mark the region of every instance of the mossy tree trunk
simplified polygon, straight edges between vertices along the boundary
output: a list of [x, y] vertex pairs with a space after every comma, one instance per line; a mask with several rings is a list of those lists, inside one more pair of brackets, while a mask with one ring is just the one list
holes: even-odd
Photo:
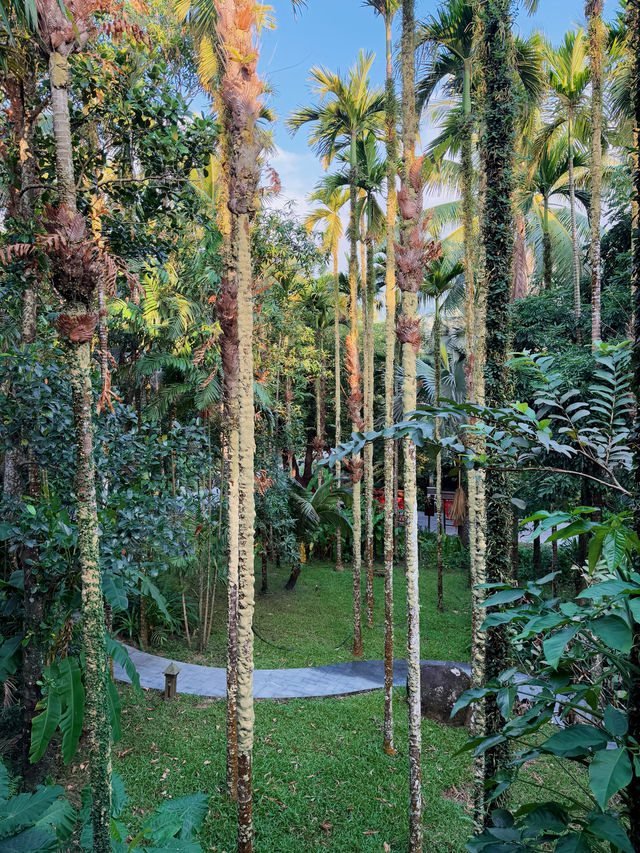
[[[393, 426], [395, 359], [396, 285], [395, 266], [396, 184], [397, 153], [396, 134], [396, 102], [392, 62], [392, 27], [393, 11], [387, 11], [385, 18], [386, 52], [386, 89], [385, 93], [387, 180], [385, 297], [386, 318], [385, 323], [385, 428]], [[394, 603], [393, 594], [394, 548], [394, 442], [392, 438], [386, 438], [384, 446], [384, 653], [384, 701], [383, 746], [386, 754], [395, 755], [393, 715]]]
[[[339, 275], [339, 244], [337, 239], [333, 247], [334, 311], [334, 381], [335, 427], [335, 447], [338, 447], [341, 441], [341, 383], [340, 376], [341, 358], [340, 335], [340, 298]], [[343, 571], [342, 556], [342, 538], [340, 529], [336, 527], [336, 564], [335, 569], [338, 573]], [[335, 479], [340, 483], [341, 473], [341, 463], [337, 461], [335, 467]]]
[[549, 199], [545, 194], [543, 204], [543, 263], [542, 288], [547, 289], [551, 287], [552, 283], [553, 265], [553, 261], [550, 230], [549, 229]]
[[[367, 376], [367, 397], [365, 401], [365, 414], [364, 421], [365, 431], [373, 430], [374, 422], [374, 339], [374, 268], [373, 239], [371, 231], [371, 217], [369, 213], [368, 220], [368, 232], [366, 238], [366, 288], [363, 288], [363, 298], [366, 302], [366, 317], [365, 338], [363, 350]], [[373, 444], [369, 442], [365, 445], [364, 454], [365, 467], [364, 471], [365, 489], [365, 574], [366, 612], [367, 628], [373, 629], [373, 609], [374, 603], [373, 586], [374, 564], [373, 495], [374, 482], [373, 471]], [[369, 211], [372, 201], [369, 197], [368, 205]]]
[[581, 275], [580, 254], [577, 231], [574, 156], [574, 143], [573, 139], [574, 125], [573, 111], [570, 107], [567, 124], [568, 132], [568, 168], [571, 234], [573, 261], [573, 287], [575, 334], [577, 343], [581, 344], [581, 330], [580, 326], [581, 316], [581, 298], [580, 279]]
[[257, 189], [260, 175], [259, 158], [263, 146], [255, 126], [262, 107], [261, 100], [263, 85], [256, 71], [259, 52], [255, 38], [257, 27], [257, 8], [252, 0], [216, 0], [216, 27], [223, 67], [220, 89], [223, 128], [228, 154], [225, 176], [227, 180], [227, 204], [231, 217], [237, 288], [237, 449], [229, 447], [231, 456], [237, 458], [238, 503], [233, 516], [230, 509], [230, 550], [234, 550], [237, 563], [237, 673], [236, 698], [237, 750], [238, 852], [249, 853], [253, 848], [252, 801], [252, 760], [254, 729], [253, 680], [254, 548], [255, 505], [254, 500], [253, 296], [250, 239], [250, 219], [257, 209], [258, 199]]
[[[362, 656], [361, 580], [361, 495], [362, 461], [358, 453], [351, 461], [353, 532], [353, 656]], [[350, 334], [352, 349], [352, 359], [357, 367], [358, 358], [357, 285], [357, 268], [358, 264], [357, 249], [357, 173], [356, 134], [352, 132], [350, 144], [350, 165], [351, 181], [350, 185], [349, 258], [350, 308]], [[360, 392], [355, 388], [350, 395], [349, 406], [353, 429], [358, 430], [362, 428]]]
[[[486, 341], [485, 390], [488, 405], [503, 406], [508, 400], [509, 379], [506, 364], [509, 348], [508, 314], [513, 265], [513, 238], [514, 144], [516, 97], [514, 82], [514, 51], [511, 0], [482, 0], [478, 8], [479, 59], [481, 64], [482, 105], [480, 145], [483, 190], [481, 228], [483, 251], [483, 286], [486, 296]], [[512, 580], [509, 548], [511, 516], [507, 495], [510, 489], [507, 476], [491, 470], [487, 475], [486, 529], [487, 533], [486, 578], [489, 582], [508, 582]], [[507, 667], [508, 641], [503, 625], [487, 630], [485, 678], [492, 679]], [[502, 743], [485, 751], [485, 781], [495, 778], [508, 759], [508, 752]], [[495, 699], [490, 698], [486, 705], [486, 735], [492, 735], [500, 731], [504, 722]], [[486, 787], [484, 813], [488, 816], [489, 806], [486, 798], [491, 789]]]
[[238, 853], [249, 853], [253, 847], [252, 810], [252, 760], [254, 719], [253, 696], [253, 635], [252, 628], [254, 608], [254, 524], [255, 518], [254, 495], [254, 414], [253, 381], [253, 315], [252, 276], [248, 214], [238, 216], [238, 329], [239, 351], [239, 502], [238, 535], [238, 665], [237, 688], [238, 762]]
[[[407, 682], [409, 725], [409, 853], [422, 853], [421, 719], [420, 690], [420, 623], [416, 474], [416, 447], [409, 437], [403, 440], [406, 568], [407, 580]], [[401, 246], [407, 246], [412, 233], [420, 232], [419, 213], [421, 209], [421, 183], [415, 180], [415, 145], [417, 133], [415, 102], [415, 27], [414, 0], [403, 0], [401, 54], [402, 88], [403, 200], [410, 203], [403, 211]], [[420, 330], [417, 309], [417, 290], [422, 277], [421, 270], [416, 269], [411, 271], [417, 282], [401, 280], [402, 296], [402, 320], [403, 413], [405, 417], [416, 408], [416, 354], [420, 339]], [[398, 261], [400, 266], [403, 256], [399, 252]]]
[[[70, 288], [65, 293], [65, 313], [58, 322], [58, 327], [63, 335], [62, 317], [67, 317], [69, 327], [86, 319], [85, 325], [89, 331], [80, 342], [66, 338], [75, 432], [76, 460], [75, 488], [77, 505], [78, 559], [82, 583], [82, 622], [85, 663], [84, 677], [86, 698], [85, 723], [90, 759], [90, 782], [92, 798], [91, 819], [93, 834], [93, 850], [99, 853], [111, 851], [110, 828], [110, 812], [111, 798], [110, 727], [108, 717], [107, 680], [109, 676], [105, 632], [105, 617], [99, 556], [98, 524], [93, 451], [93, 435], [91, 367], [91, 336], [95, 325], [94, 306], [96, 281], [90, 291], [86, 287], [74, 293]], [[69, 93], [70, 81], [68, 55], [53, 49], [49, 56], [52, 119], [55, 143], [56, 177], [60, 203], [64, 205], [69, 215], [76, 215], [76, 198], [69, 110]], [[82, 278], [86, 286], [87, 273]]]
[[589, 58], [591, 89], [591, 124], [590, 185], [591, 192], [589, 261], [591, 270], [591, 345], [593, 350], [601, 339], [601, 248], [602, 162], [603, 90], [603, 72], [605, 48], [607, 36], [602, 16], [604, 0], [586, 0], [585, 13], [588, 19]]
[[[442, 490], [442, 453], [438, 452], [436, 459], [436, 493], [435, 500], [436, 522], [437, 566], [437, 608], [439, 612], [444, 612], [443, 583], [443, 513]], [[436, 406], [440, 404], [441, 386], [441, 322], [439, 297], [436, 293], [435, 300], [433, 335], [434, 379], [434, 401]], [[435, 419], [435, 437], [438, 442], [441, 435], [441, 427], [440, 418]]]

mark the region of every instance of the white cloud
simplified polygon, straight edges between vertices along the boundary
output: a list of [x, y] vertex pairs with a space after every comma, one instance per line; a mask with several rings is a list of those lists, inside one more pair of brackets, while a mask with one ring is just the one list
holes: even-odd
[[309, 202], [308, 195], [314, 188], [322, 173], [322, 169], [317, 159], [311, 152], [302, 154], [288, 151], [276, 146], [275, 153], [269, 158], [269, 164], [278, 174], [282, 188], [280, 194], [276, 197], [271, 197], [266, 204], [271, 208], [281, 209], [290, 204], [294, 213], [304, 219], [310, 211], [312, 206]]

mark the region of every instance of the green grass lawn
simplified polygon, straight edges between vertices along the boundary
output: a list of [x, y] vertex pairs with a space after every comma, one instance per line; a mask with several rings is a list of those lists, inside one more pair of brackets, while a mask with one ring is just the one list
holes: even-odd
[[[293, 592], [284, 591], [290, 568], [269, 566], [269, 592], [261, 595], [259, 569], [256, 565], [256, 607], [254, 623], [256, 633], [254, 651], [256, 669], [310, 666], [352, 660], [352, 575], [350, 571], [335, 573], [332, 563], [311, 561], [305, 565]], [[445, 572], [444, 583], [445, 613], [438, 613], [436, 606], [436, 575], [434, 570], [422, 568], [420, 573], [422, 659], [469, 660], [470, 626], [470, 595], [467, 576], [462, 572]], [[226, 588], [220, 585], [217, 595], [210, 647], [204, 654], [196, 654], [181, 638], [171, 638], [154, 650], [159, 654], [179, 660], [188, 660], [212, 666], [224, 666], [226, 658]], [[384, 609], [382, 577], [374, 577], [374, 628], [369, 630], [363, 622], [364, 659], [379, 659], [383, 657]], [[402, 568], [397, 566], [394, 579], [396, 658], [406, 655], [406, 583]]]
[[[396, 737], [398, 754], [389, 758], [382, 750], [383, 691], [338, 699], [256, 702], [256, 735], [254, 755], [254, 818], [257, 849], [264, 853], [302, 853], [307, 850], [326, 849], [343, 853], [369, 851], [406, 851], [408, 820], [407, 712], [402, 690], [396, 690]], [[225, 794], [225, 702], [185, 696], [166, 704], [154, 690], [138, 696], [128, 687], [123, 689], [123, 738], [114, 752], [114, 769], [122, 774], [130, 799], [125, 819], [133, 831], [164, 798], [202, 791], [212, 796], [202, 839], [203, 849], [231, 853], [235, 849], [236, 809]], [[470, 780], [469, 757], [453, 757], [466, 738], [466, 730], [445, 728], [425, 720], [423, 727], [423, 783], [425, 831], [429, 853], [463, 850], [470, 826], [465, 808]]]

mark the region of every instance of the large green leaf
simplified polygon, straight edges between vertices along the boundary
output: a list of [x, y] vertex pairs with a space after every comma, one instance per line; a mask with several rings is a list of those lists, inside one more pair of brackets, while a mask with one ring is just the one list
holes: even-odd
[[526, 594], [526, 590], [520, 589], [508, 589], [496, 593], [486, 599], [482, 604], [483, 607], [488, 607], [500, 605], [513, 602], [519, 600]]
[[169, 612], [166, 600], [156, 585], [145, 575], [141, 575], [142, 587], [143, 594], [151, 596], [161, 612], [170, 624], [173, 624], [173, 618]]
[[32, 725], [30, 760], [33, 764], [42, 758], [50, 741], [60, 722], [62, 711], [62, 707], [59, 694], [56, 689], [51, 689], [47, 695], [37, 706], [43, 708], [42, 712], [33, 718]]
[[35, 826], [49, 831], [54, 833], [60, 842], [65, 842], [69, 840], [74, 831], [76, 820], [76, 813], [69, 801], [63, 798], [57, 798], [45, 812], [42, 817], [35, 822]]
[[602, 750], [606, 748], [608, 741], [606, 734], [601, 730], [585, 724], [579, 724], [568, 727], [557, 732], [541, 745], [542, 750], [564, 757], [576, 757], [588, 755], [591, 750]]
[[559, 840], [555, 848], [556, 853], [591, 853], [591, 847], [584, 833], [580, 832], [563, 837]]
[[114, 612], [126, 611], [128, 605], [128, 601], [122, 580], [120, 577], [105, 573], [102, 580], [103, 593], [107, 602], [111, 607]]
[[138, 673], [124, 645], [111, 637], [107, 635], [106, 642], [108, 655], [117, 663], [121, 665], [130, 679], [132, 684], [137, 690], [141, 690]]
[[6, 681], [8, 677], [12, 675], [17, 671], [19, 660], [19, 650], [21, 649], [22, 637], [19, 633], [8, 639], [4, 640], [0, 646], [0, 682]]
[[594, 814], [590, 816], [586, 829], [598, 839], [610, 843], [614, 850], [622, 851], [622, 853], [634, 853], [633, 849], [626, 832], [619, 819], [609, 814]]
[[596, 754], [589, 767], [590, 787], [598, 803], [604, 812], [610, 799], [620, 790], [628, 785], [632, 778], [632, 768], [628, 752], [624, 747], [601, 751]]
[[571, 625], [553, 634], [544, 640], [543, 644], [543, 648], [546, 660], [552, 668], [556, 669], [567, 645], [579, 630], [579, 625]]
[[113, 742], [117, 742], [122, 738], [122, 733], [120, 721], [121, 711], [121, 701], [117, 690], [110, 678], [107, 682], [107, 694], [109, 717]]
[[0, 853], [49, 853], [60, 849], [55, 834], [40, 827], [32, 827], [12, 837], [0, 840]]
[[628, 624], [619, 616], [611, 614], [599, 618], [592, 621], [589, 626], [591, 631], [611, 648], [626, 654], [630, 651], [633, 641], [633, 634]]
[[157, 814], [176, 815], [180, 818], [182, 827], [180, 831], [180, 838], [187, 841], [192, 839], [194, 834], [200, 829], [208, 810], [208, 795], [199, 792], [192, 795], [166, 801], [157, 809]]
[[63, 709], [59, 724], [62, 732], [62, 753], [64, 762], [68, 764], [74, 757], [82, 731], [85, 711], [85, 691], [82, 682], [82, 674], [77, 658], [67, 657], [58, 663], [58, 676], [57, 689]]
[[0, 803], [0, 839], [10, 838], [22, 829], [33, 825], [64, 791], [60, 786], [41, 786], [33, 793], [24, 793]]
[[0, 759], [0, 801], [9, 798], [10, 786], [10, 777], [8, 772], [3, 762]]

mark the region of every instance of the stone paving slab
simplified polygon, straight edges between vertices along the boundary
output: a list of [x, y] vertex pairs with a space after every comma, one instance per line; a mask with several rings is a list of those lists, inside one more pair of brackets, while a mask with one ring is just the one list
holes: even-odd
[[[384, 666], [381, 660], [341, 662], [319, 667], [273, 669], [257, 669], [254, 673], [254, 698], [259, 699], [313, 698], [356, 693], [384, 687]], [[176, 692], [222, 699], [226, 694], [226, 669], [181, 662], [176, 662], [180, 670]], [[141, 687], [164, 690], [164, 671], [173, 660], [145, 653], [127, 645], [127, 650], [140, 678]], [[406, 685], [407, 667], [406, 660], [395, 660], [394, 665], [394, 686]], [[117, 680], [131, 682], [120, 665], [114, 663], [114, 675]], [[470, 666], [465, 663], [455, 663], [460, 668], [470, 674]], [[424, 661], [421, 663], [443, 663], [436, 661]]]

